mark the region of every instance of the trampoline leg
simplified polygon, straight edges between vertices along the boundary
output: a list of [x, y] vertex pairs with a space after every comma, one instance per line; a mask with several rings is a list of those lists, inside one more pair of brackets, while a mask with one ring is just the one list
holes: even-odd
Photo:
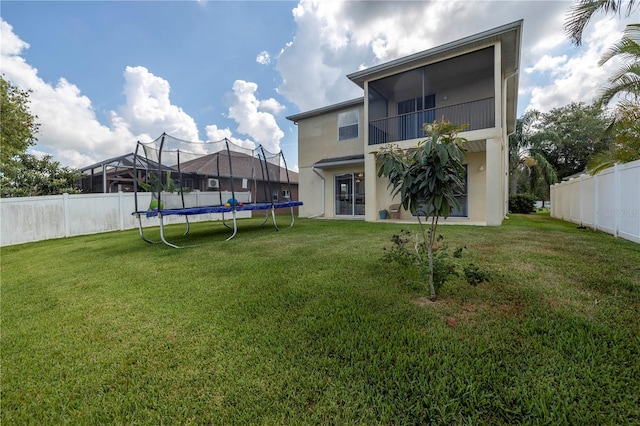
[[190, 226], [189, 217], [187, 216], [185, 216], [186, 224], [186, 229], [184, 233], [183, 232], [183, 236], [186, 236], [190, 231]]
[[138, 226], [139, 232], [141, 239], [146, 242], [152, 244], [158, 243], [155, 241], [150, 240], [144, 236], [144, 233], [141, 221], [141, 217], [140, 214], [136, 214], [136, 216], [138, 220]]
[[228, 241], [235, 237], [235, 236], [237, 232], [237, 225], [236, 216], [236, 212], [234, 209], [232, 213], [233, 217], [233, 234], [225, 240]]
[[292, 228], [294, 224], [295, 219], [294, 218], [294, 211], [293, 207], [290, 207], [291, 217], [291, 223], [289, 227], [290, 228]]
[[265, 218], [264, 220], [261, 224], [260, 226], [262, 226], [267, 223], [267, 222], [269, 218], [269, 213], [267, 210], [265, 214]]
[[272, 218], [275, 229], [278, 231], [280, 230], [277, 225], [275, 211], [275, 210], [272, 206], [271, 210]]
[[161, 214], [158, 215], [160, 222], [160, 235], [163, 242], [167, 245], [174, 248], [183, 248], [180, 246], [178, 246], [169, 242], [165, 239], [164, 233], [164, 229], [163, 218]]
[[226, 213], [222, 212], [222, 222], [225, 227], [229, 229], [233, 229], [226, 223], [225, 218], [225, 214]]

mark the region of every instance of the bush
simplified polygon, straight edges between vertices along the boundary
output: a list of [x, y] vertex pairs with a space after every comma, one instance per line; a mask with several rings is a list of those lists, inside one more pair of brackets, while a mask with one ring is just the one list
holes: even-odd
[[[437, 241], [442, 244], [434, 249], [433, 256], [434, 287], [437, 291], [442, 287], [449, 277], [456, 276], [463, 276], [470, 285], [475, 286], [481, 283], [490, 281], [491, 276], [489, 272], [471, 263], [467, 264], [462, 260], [462, 254], [466, 247], [458, 247], [451, 253], [446, 243], [442, 243], [443, 236], [438, 236]], [[399, 234], [393, 235], [391, 239], [393, 246], [383, 248], [384, 253], [383, 258], [385, 262], [394, 262], [405, 267], [414, 267], [418, 269], [425, 280], [429, 273], [428, 257], [426, 244], [420, 241], [419, 237], [406, 230], [401, 230]]]
[[531, 194], [517, 194], [509, 196], [509, 211], [512, 213], [522, 213], [526, 214], [535, 212], [535, 204], [537, 200], [535, 196]]

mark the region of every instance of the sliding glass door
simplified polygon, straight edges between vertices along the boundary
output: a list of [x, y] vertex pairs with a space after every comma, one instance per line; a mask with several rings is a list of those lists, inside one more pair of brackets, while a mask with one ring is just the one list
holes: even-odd
[[364, 172], [361, 172], [339, 175], [335, 176], [335, 216], [363, 216], [365, 213]]

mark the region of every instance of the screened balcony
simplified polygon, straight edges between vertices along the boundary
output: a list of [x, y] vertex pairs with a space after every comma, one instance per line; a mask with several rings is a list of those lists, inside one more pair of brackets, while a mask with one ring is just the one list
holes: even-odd
[[451, 105], [424, 109], [419, 111], [401, 114], [369, 121], [369, 145], [373, 145], [425, 137], [423, 127], [424, 123], [430, 123], [437, 119], [445, 119], [456, 125], [468, 124], [466, 131], [490, 128], [495, 127], [495, 109], [494, 98], [492, 97]]
[[457, 125], [468, 124], [467, 130], [475, 130], [495, 127], [495, 93], [496, 82], [495, 78], [494, 47], [489, 47], [452, 58], [399, 72], [368, 82], [367, 100], [368, 106], [369, 145], [373, 145], [425, 137], [422, 124], [443, 118]]

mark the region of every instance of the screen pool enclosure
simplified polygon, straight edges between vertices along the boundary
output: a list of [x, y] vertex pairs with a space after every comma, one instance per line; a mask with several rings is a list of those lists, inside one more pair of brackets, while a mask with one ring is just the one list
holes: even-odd
[[[235, 237], [238, 231], [237, 218], [250, 217], [253, 211], [265, 211], [264, 225], [271, 216], [275, 229], [279, 230], [276, 220], [276, 210], [290, 214], [289, 229], [294, 223], [294, 208], [303, 204], [294, 200], [297, 190], [297, 182], [292, 185], [284, 156], [281, 151], [277, 153], [270, 152], [261, 145], [254, 147], [244, 147], [225, 139], [213, 142], [188, 142], [163, 133], [159, 138], [149, 142], [137, 142], [135, 153], [134, 172], [135, 211], [131, 213], [137, 217], [140, 237], [148, 243], [162, 243], [175, 248], [187, 247], [168, 240], [165, 227], [173, 216], [186, 225], [183, 236], [190, 232], [189, 218], [194, 215], [210, 215], [210, 219], [220, 219], [223, 225], [232, 232], [227, 241]], [[154, 241], [144, 234], [143, 219], [159, 219], [160, 241]], [[136, 164], [146, 164], [147, 168], [136, 168]]]

